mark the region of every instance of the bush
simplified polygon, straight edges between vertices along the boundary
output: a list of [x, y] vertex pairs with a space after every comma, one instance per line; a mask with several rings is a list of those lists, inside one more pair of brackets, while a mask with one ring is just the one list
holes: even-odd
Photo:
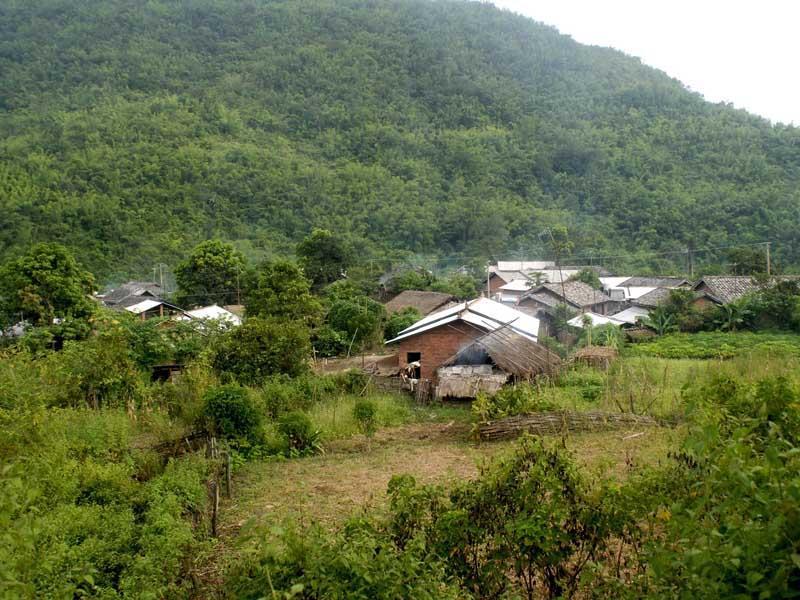
[[243, 385], [258, 385], [270, 376], [283, 373], [294, 377], [305, 372], [308, 367], [307, 362], [311, 351], [310, 346], [309, 329], [301, 322], [276, 319], [264, 319], [252, 317], [246, 320], [244, 324], [225, 334], [211, 351], [210, 362], [214, 369], [223, 377], [236, 380]]
[[399, 311], [392, 313], [387, 320], [384, 326], [384, 339], [390, 340], [397, 336], [399, 332], [409, 327], [422, 318], [422, 315], [413, 307], [407, 307]]
[[347, 340], [345, 334], [332, 328], [328, 325], [323, 325], [314, 331], [312, 344], [314, 348], [316, 356], [325, 358], [338, 356], [343, 354], [347, 351], [349, 340]]
[[525, 413], [553, 410], [556, 406], [548, 400], [539, 388], [531, 384], [523, 383], [504, 387], [494, 395], [490, 395], [480, 392], [472, 405], [473, 416], [480, 422], [502, 418], [513, 415]]
[[280, 418], [278, 422], [278, 430], [284, 437], [288, 446], [288, 451], [290, 456], [303, 456], [316, 453], [321, 452], [322, 448], [320, 442], [320, 432], [314, 428], [313, 424], [308, 416], [301, 412], [296, 411], [287, 414]]
[[372, 437], [377, 429], [377, 407], [374, 401], [366, 399], [360, 399], [355, 404], [353, 408], [353, 416], [357, 423], [361, 433], [368, 437]]
[[230, 384], [209, 389], [205, 396], [205, 406], [203, 414], [208, 424], [214, 433], [232, 441], [238, 441], [245, 440], [252, 444], [258, 444], [262, 437], [261, 433], [263, 422], [262, 414], [252, 400], [249, 390], [234, 384]]
[[351, 394], [358, 394], [364, 391], [370, 381], [366, 373], [358, 369], [351, 369], [334, 376], [335, 385], [340, 392]]

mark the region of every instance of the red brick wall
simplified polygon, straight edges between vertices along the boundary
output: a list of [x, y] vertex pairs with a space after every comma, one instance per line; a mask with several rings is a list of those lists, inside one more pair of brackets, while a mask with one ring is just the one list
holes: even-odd
[[499, 292], [499, 288], [508, 283], [501, 278], [495, 274], [491, 274], [489, 281], [489, 291], [490, 297]]
[[402, 340], [399, 344], [399, 352], [398, 356], [400, 368], [405, 368], [407, 364], [407, 354], [411, 352], [420, 352], [421, 379], [433, 379], [438, 368], [466, 344], [485, 333], [459, 320], [427, 331], [421, 334]]

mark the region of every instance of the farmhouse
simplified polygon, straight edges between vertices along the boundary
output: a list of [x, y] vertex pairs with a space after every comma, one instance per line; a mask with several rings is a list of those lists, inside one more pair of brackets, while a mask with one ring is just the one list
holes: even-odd
[[398, 344], [398, 365], [401, 370], [415, 369], [414, 378], [439, 383], [440, 378], [467, 377], [476, 382], [480, 380], [505, 382], [509, 377], [529, 377], [548, 370], [549, 366], [558, 364], [559, 358], [537, 343], [539, 320], [496, 301], [485, 298], [478, 298], [433, 313], [404, 330], [386, 344]]
[[159, 284], [152, 282], [146, 282], [130, 281], [106, 293], [97, 297], [108, 307], [122, 307], [131, 306], [149, 298], [159, 299], [163, 291]]
[[572, 311], [585, 312], [590, 312], [602, 315], [613, 313], [621, 307], [622, 303], [614, 300], [604, 292], [596, 289], [581, 281], [568, 281], [562, 284], [550, 283], [541, 285], [532, 289], [521, 297], [517, 303], [516, 308], [525, 313], [542, 320], [542, 335], [549, 332], [559, 307], [565, 305]]
[[134, 304], [123, 306], [122, 309], [138, 316], [142, 320], [158, 317], [165, 317], [185, 314], [182, 309], [172, 304], [160, 299], [150, 298], [142, 299], [140, 297], [139, 302]]
[[750, 276], [708, 276], [700, 279], [692, 288], [695, 292], [703, 293], [707, 303], [722, 305], [736, 301], [748, 294], [756, 292], [774, 284], [779, 278], [773, 278], [767, 282], [760, 282]]
[[433, 312], [455, 303], [457, 300], [453, 295], [431, 291], [407, 290], [402, 292], [385, 304], [387, 314], [399, 312], [407, 308], [413, 308], [419, 312], [423, 317]]

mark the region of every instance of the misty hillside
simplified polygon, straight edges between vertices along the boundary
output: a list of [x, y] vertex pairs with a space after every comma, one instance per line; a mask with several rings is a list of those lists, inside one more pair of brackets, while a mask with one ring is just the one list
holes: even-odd
[[145, 273], [157, 262], [173, 263], [197, 242], [213, 235], [232, 240], [252, 258], [285, 253], [314, 225], [353, 235], [368, 258], [406, 251], [455, 259], [535, 252], [541, 247], [540, 234], [548, 225], [567, 224], [579, 256], [706, 248], [773, 239], [778, 259], [789, 263], [800, 255], [796, 232], [800, 216], [800, 132], [725, 106], [709, 104], [674, 80], [616, 51], [580, 45], [549, 27], [484, 4], [425, 0], [4, 0], [0, 10], [0, 256], [20, 251], [39, 240], [61, 240], [103, 279]]

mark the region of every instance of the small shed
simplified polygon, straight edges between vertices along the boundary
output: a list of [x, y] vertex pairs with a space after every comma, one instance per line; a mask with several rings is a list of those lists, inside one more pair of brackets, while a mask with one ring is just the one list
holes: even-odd
[[478, 392], [494, 393], [509, 381], [530, 380], [539, 375], [556, 373], [561, 364], [561, 358], [537, 342], [514, 331], [506, 326], [486, 333], [460, 349], [437, 370], [436, 397], [474, 398]]

